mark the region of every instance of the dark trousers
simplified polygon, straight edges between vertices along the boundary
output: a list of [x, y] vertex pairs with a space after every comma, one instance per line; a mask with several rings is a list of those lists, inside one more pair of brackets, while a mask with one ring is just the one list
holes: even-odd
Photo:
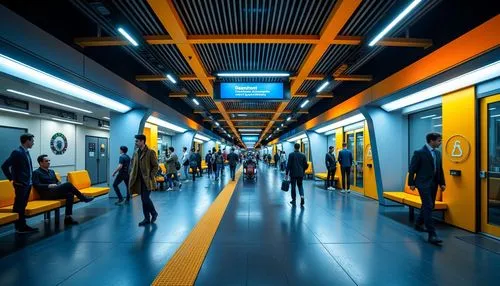
[[129, 184], [129, 173], [123, 174], [118, 173], [118, 174], [115, 178], [114, 182], [113, 183], [113, 187], [120, 201], [124, 200], [123, 199], [123, 197], [118, 186], [123, 181], [125, 182], [126, 188], [126, 192], [127, 194], [126, 199], [128, 200], [130, 199]]
[[348, 167], [341, 167], [342, 179], [342, 188], [345, 190], [350, 189], [350, 184], [351, 186], [350, 178], [351, 168], [350, 166]]
[[431, 186], [422, 188], [418, 188], [418, 191], [421, 198], [422, 203], [422, 207], [416, 222], [418, 225], [425, 224], [425, 226], [430, 235], [435, 234], [435, 229], [433, 220], [432, 216], [432, 212], [434, 208], [437, 191], [437, 184], [432, 184]]
[[150, 197], [151, 191], [147, 189], [146, 185], [145, 184], [141, 178], [141, 197], [143, 212], [145, 220], [151, 221], [150, 215], [153, 216], [157, 215], [157, 212]]
[[197, 172], [197, 166], [191, 166], [192, 176], [193, 181], [195, 181], [195, 177]]
[[197, 167], [199, 176], [202, 177], [202, 171], [203, 173], [202, 167], [200, 162]]
[[61, 184], [54, 188], [46, 191], [39, 192], [40, 196], [43, 200], [47, 200], [66, 199], [65, 208], [65, 215], [68, 216], [72, 215], [72, 209], [74, 202], [74, 196], [81, 200], [85, 199], [85, 196], [72, 184], [68, 182]]
[[18, 221], [15, 224], [16, 229], [20, 228], [26, 225], [25, 212], [25, 211], [28, 201], [31, 189], [31, 185], [26, 186], [14, 183], [15, 194], [15, 198], [14, 202], [13, 209], [14, 212], [18, 213], [19, 217]]
[[174, 173], [167, 174], [168, 187], [172, 188], [174, 187], [174, 183], [172, 182], [177, 181], [177, 182], [179, 181], [177, 173], [178, 172]]
[[334, 178], [336, 172], [336, 168], [329, 168], [327, 172], [327, 188], [330, 187], [335, 187]]
[[292, 200], [295, 201], [296, 197], [296, 187], [298, 186], [299, 191], [299, 195], [302, 197], [304, 196], [303, 181], [303, 177], [291, 177], [290, 181], [291, 187], [291, 192]]
[[235, 179], [235, 175], [236, 165], [232, 166], [234, 165], [231, 165], [229, 166], [230, 170], [230, 175], [233, 180]]
[[208, 166], [207, 171], [208, 175], [211, 175], [212, 174], [213, 168], [212, 164], [207, 164], [207, 168]]

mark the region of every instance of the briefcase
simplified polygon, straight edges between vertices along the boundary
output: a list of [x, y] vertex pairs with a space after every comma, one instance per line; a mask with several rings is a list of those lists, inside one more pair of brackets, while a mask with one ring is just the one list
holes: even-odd
[[288, 192], [289, 190], [290, 185], [290, 181], [286, 180], [284, 180], [283, 182], [282, 180], [281, 190], [285, 192]]

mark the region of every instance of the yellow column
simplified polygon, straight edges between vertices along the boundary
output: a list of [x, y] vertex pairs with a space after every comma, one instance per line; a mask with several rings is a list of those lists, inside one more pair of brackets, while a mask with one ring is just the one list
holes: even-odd
[[144, 132], [143, 132], [146, 137], [146, 144], [149, 148], [155, 150], [157, 154], [158, 152], [158, 126], [153, 124], [147, 123], [146, 123], [144, 128]]
[[[476, 156], [475, 152], [476, 148], [476, 127], [475, 125], [477, 114], [476, 108], [475, 87], [470, 87], [444, 95], [442, 100], [443, 148], [443, 167], [447, 188], [443, 195], [443, 201], [448, 204], [448, 210], [445, 216], [445, 221], [453, 225], [472, 231], [476, 231]], [[453, 147], [455, 140], [463, 141], [458, 144], [465, 145], [461, 147], [465, 151], [469, 146], [470, 154], [461, 162], [457, 162], [456, 157], [452, 157]], [[450, 170], [461, 170], [461, 176], [450, 176]]]
[[[363, 175], [364, 185], [364, 195], [377, 200], [378, 200], [378, 196], [377, 192], [375, 176], [373, 161], [373, 157], [371, 147], [371, 143], [368, 128], [366, 121], [365, 120], [364, 129], [364, 153], [363, 151], [364, 157]], [[371, 167], [367, 166], [371, 163]]]

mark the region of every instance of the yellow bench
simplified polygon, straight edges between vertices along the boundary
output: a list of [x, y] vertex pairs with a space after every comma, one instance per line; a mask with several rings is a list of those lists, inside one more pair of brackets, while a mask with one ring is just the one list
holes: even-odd
[[[201, 164], [202, 174], [203, 172], [203, 171], [208, 169], [208, 165], [207, 165], [205, 160], [202, 160]], [[188, 172], [189, 172], [190, 175], [192, 173], [192, 169], [190, 167]]]
[[18, 220], [18, 214], [16, 213], [0, 213], [0, 225], [8, 224], [17, 220]]
[[[315, 173], [315, 177], [320, 180], [323, 180], [325, 183], [325, 188], [326, 190], [327, 182], [327, 173]], [[340, 181], [338, 176], [334, 176], [334, 179], [335, 187], [340, 188]]]
[[91, 187], [91, 181], [88, 172], [85, 170], [76, 171], [68, 172], [67, 179], [68, 177], [68, 182], [72, 183], [81, 193], [87, 196], [91, 197], [95, 197], [107, 194], [109, 191], [109, 187]]
[[[409, 214], [410, 220], [414, 220], [414, 208], [421, 209], [422, 205], [421, 199], [417, 190], [411, 190], [408, 184], [408, 174], [407, 174], [405, 182], [404, 192], [383, 192], [383, 197], [389, 200], [402, 204], [409, 206]], [[443, 195], [439, 188], [436, 197], [434, 210], [441, 211], [446, 211], [448, 207], [447, 203], [443, 201]]]
[[[46, 213], [52, 210], [58, 210], [61, 206], [61, 202], [58, 200], [40, 200], [40, 199], [37, 193], [34, 193], [34, 188], [32, 188], [25, 211], [25, 214], [28, 218], [42, 213]], [[7, 180], [0, 180], [0, 213], [13, 213], [13, 206], [15, 195], [15, 191], [13, 186], [11, 182]]]
[[159, 170], [160, 168], [161, 175], [156, 176], [155, 179], [158, 185], [159, 184], [160, 184], [160, 188], [163, 189], [163, 185], [165, 181], [166, 169], [164, 162], [159, 164]]
[[311, 176], [312, 178], [313, 173], [313, 169], [312, 162], [306, 162], [308, 163], [308, 167], [305, 171], [305, 175], [307, 179], [308, 176]]

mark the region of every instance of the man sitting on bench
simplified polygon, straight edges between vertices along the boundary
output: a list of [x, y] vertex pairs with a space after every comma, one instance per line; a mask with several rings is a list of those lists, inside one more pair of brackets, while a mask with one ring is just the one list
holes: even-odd
[[70, 183], [61, 183], [57, 178], [54, 171], [50, 169], [50, 160], [46, 154], [38, 156], [37, 160], [40, 166], [38, 169], [33, 172], [33, 185], [40, 195], [41, 199], [46, 200], [66, 199], [65, 217], [64, 224], [67, 225], [75, 225], [79, 223], [71, 218], [74, 199], [74, 195], [83, 202], [89, 202], [93, 200], [93, 197], [88, 197], [84, 195], [75, 187]]

